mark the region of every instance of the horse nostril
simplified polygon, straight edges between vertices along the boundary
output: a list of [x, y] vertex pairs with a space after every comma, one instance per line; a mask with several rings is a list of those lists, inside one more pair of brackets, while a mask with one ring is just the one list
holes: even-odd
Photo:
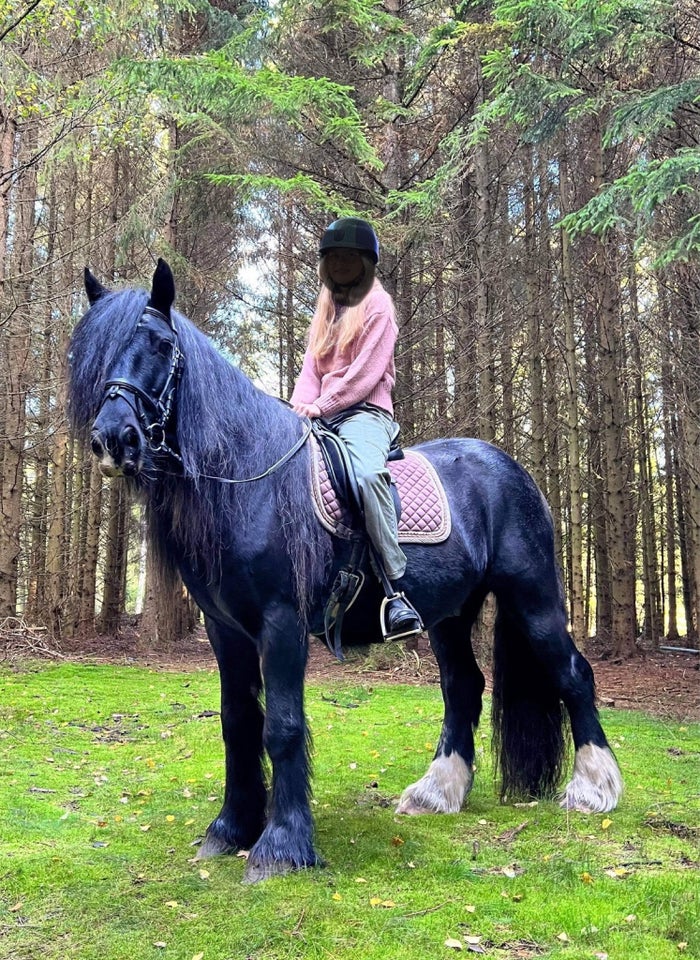
[[97, 436], [93, 436], [91, 440], [91, 448], [94, 455], [98, 457], [102, 457], [104, 450], [103, 446], [100, 440]]
[[126, 447], [137, 447], [139, 444], [139, 439], [137, 431], [133, 426], [129, 425], [122, 431], [122, 441]]

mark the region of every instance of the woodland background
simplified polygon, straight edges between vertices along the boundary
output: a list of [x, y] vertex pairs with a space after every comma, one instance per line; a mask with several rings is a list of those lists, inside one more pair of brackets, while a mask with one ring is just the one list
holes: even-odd
[[324, 225], [339, 215], [360, 214], [374, 221], [382, 247], [380, 273], [396, 300], [400, 322], [397, 409], [405, 443], [445, 435], [474, 435], [496, 442], [530, 469], [552, 507], [574, 638], [620, 658], [670, 642], [697, 647], [700, 614], [700, 8], [695, 0], [468, 0], [452, 5], [424, 0], [176, 0], [117, 0], [0, 0], [0, 632], [41, 627], [57, 638], [117, 631], [126, 614], [140, 613], [142, 637], [179, 637], [193, 622], [187, 598], [165, 593], [145, 551], [139, 506], [127, 502], [122, 484], [104, 482], [88, 449], [66, 429], [67, 338], [85, 307], [81, 275], [85, 263], [107, 284], [148, 282], [158, 255], [170, 261], [178, 282], [178, 308], [201, 326], [263, 389], [287, 397], [298, 370], [317, 287], [317, 243]]

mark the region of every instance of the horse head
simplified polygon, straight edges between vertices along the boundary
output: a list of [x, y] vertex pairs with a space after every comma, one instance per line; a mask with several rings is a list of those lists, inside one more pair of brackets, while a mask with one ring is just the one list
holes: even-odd
[[[178, 456], [173, 447], [173, 409], [177, 384], [182, 368], [182, 356], [178, 344], [178, 335], [171, 309], [175, 294], [173, 275], [167, 263], [159, 258], [153, 278], [150, 296], [131, 336], [117, 355], [108, 372], [102, 402], [92, 427], [91, 444], [93, 452], [100, 460], [100, 471], [107, 476], [137, 477], [141, 472], [150, 454], [163, 453]], [[91, 307], [110, 292], [85, 268], [85, 287]]]

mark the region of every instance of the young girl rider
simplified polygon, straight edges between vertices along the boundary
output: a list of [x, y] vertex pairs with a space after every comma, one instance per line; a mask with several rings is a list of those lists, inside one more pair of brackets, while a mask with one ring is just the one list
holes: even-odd
[[310, 328], [308, 344], [300, 374], [291, 397], [291, 405], [298, 414], [312, 418], [322, 417], [344, 441], [354, 467], [364, 506], [366, 531], [373, 548], [375, 562], [381, 564], [389, 584], [383, 624], [388, 640], [418, 634], [422, 629], [420, 617], [396, 585], [405, 572], [406, 558], [398, 543], [397, 520], [385, 461], [398, 428], [393, 419], [392, 389], [395, 382], [394, 348], [398, 331], [392, 299], [374, 274], [379, 255], [378, 238], [369, 223], [357, 217], [338, 219], [326, 229], [321, 240], [319, 274], [322, 285]]

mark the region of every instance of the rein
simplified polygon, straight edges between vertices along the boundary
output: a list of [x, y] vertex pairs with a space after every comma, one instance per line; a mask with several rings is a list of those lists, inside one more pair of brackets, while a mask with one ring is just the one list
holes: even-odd
[[242, 484], [257, 481], [265, 478], [273, 473], [299, 451], [308, 439], [312, 431], [312, 422], [309, 420], [302, 435], [292, 448], [285, 453], [281, 458], [259, 475], [246, 478], [227, 478], [201, 473], [197, 476], [223, 483], [230, 484]]

